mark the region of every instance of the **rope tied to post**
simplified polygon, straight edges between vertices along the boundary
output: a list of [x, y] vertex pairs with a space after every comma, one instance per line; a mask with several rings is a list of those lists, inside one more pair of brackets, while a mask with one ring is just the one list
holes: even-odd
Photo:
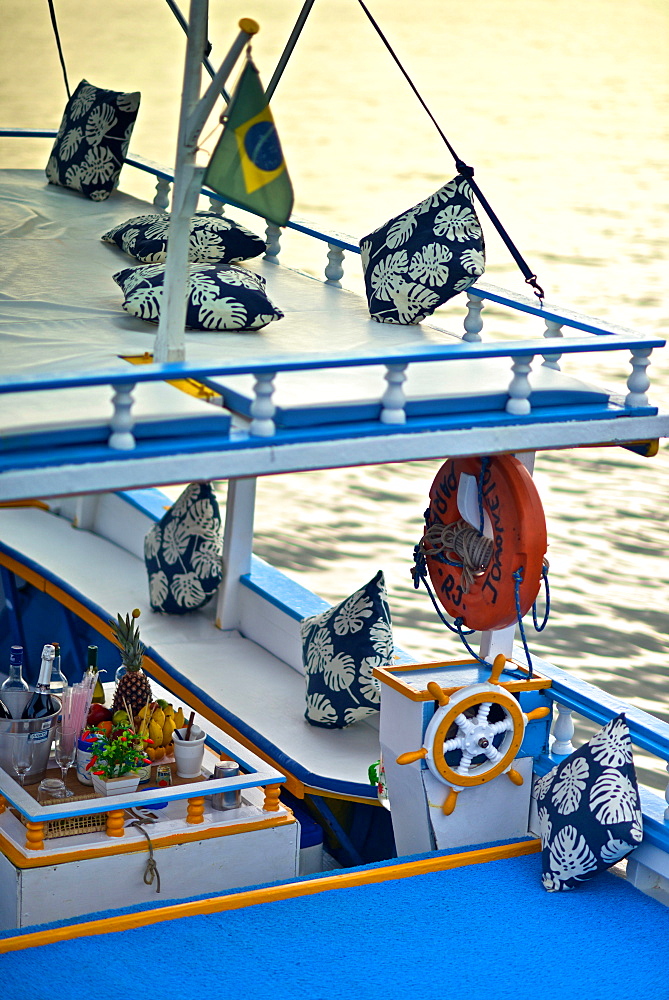
[[153, 852], [153, 845], [150, 836], [139, 821], [136, 820], [129, 823], [128, 826], [136, 827], [146, 837], [149, 853], [149, 857], [146, 863], [143, 880], [146, 885], [151, 886], [155, 880], [157, 883], [156, 892], [160, 894], [160, 876]]

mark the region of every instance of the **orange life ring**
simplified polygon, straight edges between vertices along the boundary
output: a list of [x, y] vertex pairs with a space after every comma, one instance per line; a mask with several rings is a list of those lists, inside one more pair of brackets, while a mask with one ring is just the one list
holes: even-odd
[[[478, 631], [502, 629], [517, 622], [515, 572], [522, 570], [519, 594], [521, 616], [525, 615], [535, 601], [541, 585], [543, 560], [547, 547], [546, 525], [542, 504], [531, 475], [518, 459], [512, 456], [494, 456], [484, 460], [480, 458], [448, 459], [440, 469], [430, 489], [430, 506], [426, 514], [426, 527], [422, 545], [428, 571], [438, 599], [451, 617], [462, 619], [466, 627]], [[460, 555], [445, 548], [440, 551], [434, 540], [443, 529], [439, 526], [455, 525], [464, 516], [458, 505], [458, 493], [462, 474], [471, 476], [475, 489], [477, 521], [479, 516], [478, 496], [480, 488], [483, 509], [487, 517], [488, 550], [487, 559], [468, 580]], [[475, 526], [474, 539], [481, 540], [479, 526], [471, 516], [467, 519]], [[454, 566], [445, 562], [443, 556], [460, 564]], [[483, 479], [480, 483], [483, 460]]]

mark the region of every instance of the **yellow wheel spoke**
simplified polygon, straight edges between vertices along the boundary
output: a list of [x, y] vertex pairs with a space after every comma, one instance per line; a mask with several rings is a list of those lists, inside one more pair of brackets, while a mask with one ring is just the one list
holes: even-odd
[[396, 759], [396, 763], [399, 765], [409, 764], [426, 757], [428, 752], [425, 748], [421, 748], [420, 750], [408, 751], [402, 754]]
[[442, 811], [444, 815], [450, 815], [454, 811], [457, 800], [458, 792], [451, 788], [442, 806]]

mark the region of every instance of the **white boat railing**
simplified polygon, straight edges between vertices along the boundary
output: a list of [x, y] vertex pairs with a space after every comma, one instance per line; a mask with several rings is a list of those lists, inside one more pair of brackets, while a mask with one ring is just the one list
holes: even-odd
[[[648, 370], [654, 350], [665, 345], [664, 338], [643, 334], [560, 307], [555, 307], [481, 282], [467, 290], [461, 335], [446, 329], [439, 317], [423, 324], [429, 337], [408, 336], [405, 343], [368, 335], [362, 310], [359, 347], [354, 351], [333, 343], [317, 344], [312, 351], [294, 354], [277, 340], [278, 348], [224, 362], [128, 365], [121, 357], [95, 373], [62, 370], [56, 374], [0, 377], [0, 394], [107, 385], [113, 410], [100, 444], [85, 454], [56, 455], [57, 450], [4, 439], [0, 463], [6, 499], [16, 500], [46, 491], [55, 495], [66, 488], [55, 467], [60, 463], [65, 469], [82, 461], [96, 463], [94, 489], [121, 488], [130, 484], [130, 461], [134, 485], [173, 481], [173, 454], [183, 455], [182, 476], [189, 479], [215, 478], [292, 471], [376, 462], [382, 450], [384, 461], [431, 458], [446, 453], [457, 455], [591, 445], [614, 442], [637, 449], [635, 442], [652, 442], [669, 433], [669, 418], [652, 405]], [[233, 375], [252, 375], [243, 412], [235, 414], [228, 434], [193, 436], [176, 441], [168, 434], [138, 447], [134, 389], [145, 382], [187, 379], [206, 384]], [[286, 372], [356, 370], [377, 366], [365, 389], [367, 418], [348, 412], [339, 422], [283, 427], [276, 399]], [[450, 405], [433, 407], [426, 416], [412, 409], [405, 384], [411, 367], [428, 362], [486, 360], [502, 360], [497, 376], [500, 401], [491, 411], [480, 410], [475, 399], [465, 413], [452, 411]], [[610, 358], [614, 352], [623, 352], [617, 365], [619, 384], [599, 393], [599, 403], [534, 406], [533, 383], [541, 370], [559, 369], [561, 359]], [[292, 218], [283, 237], [306, 236], [325, 250], [325, 285], [340, 285], [344, 253], [360, 253], [356, 242], [343, 234], [315, 228], [302, 220]], [[541, 324], [532, 339], [482, 339], [484, 303], [494, 303], [497, 322], [501, 307], [509, 318], [522, 317]], [[131, 153], [127, 164], [156, 178], [155, 208], [162, 211], [168, 206], [173, 172]], [[266, 261], [280, 262], [279, 230], [269, 226]], [[53, 130], [0, 129], [0, 136], [53, 138]], [[430, 374], [435, 398], [450, 397], [441, 379]], [[39, 469], [49, 470], [49, 485], [39, 481]], [[202, 193], [221, 207], [220, 199], [205, 189]]]
[[[537, 671], [551, 679], [552, 686], [541, 693], [554, 704], [554, 715], [549, 753], [541, 756], [535, 762], [535, 772], [542, 776], [577, 749], [575, 715], [603, 727], [619, 714], [624, 713], [633, 745], [643, 755], [649, 755], [652, 760], [636, 761], [639, 772], [648, 765], [652, 771], [658, 762], [669, 771], [669, 724], [603, 691], [599, 688], [533, 655], [532, 660]], [[644, 837], [642, 845], [632, 855], [635, 863], [651, 869], [664, 878], [669, 878], [669, 783], [666, 787], [664, 796], [647, 788], [640, 779], [640, 792], [643, 815]]]

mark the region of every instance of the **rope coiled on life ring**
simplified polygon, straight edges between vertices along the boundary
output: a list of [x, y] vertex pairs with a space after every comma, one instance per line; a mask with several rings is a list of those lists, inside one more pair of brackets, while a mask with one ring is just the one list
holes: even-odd
[[493, 551], [493, 541], [482, 535], [463, 518], [447, 526], [438, 521], [427, 528], [419, 544], [424, 555], [454, 555], [462, 561], [462, 589], [464, 594], [468, 594], [476, 577], [485, 571], [491, 560]]

